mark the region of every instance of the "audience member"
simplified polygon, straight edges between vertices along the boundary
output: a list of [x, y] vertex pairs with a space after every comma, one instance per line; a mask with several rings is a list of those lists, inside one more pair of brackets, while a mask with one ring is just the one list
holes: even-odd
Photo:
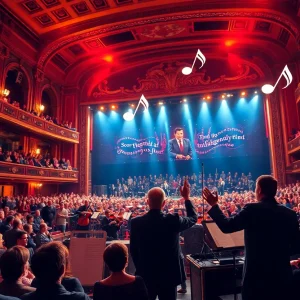
[[112, 274], [107, 278], [99, 282], [95, 283], [94, 288], [93, 300], [100, 300], [104, 299], [109, 300], [149, 300], [146, 287], [144, 282], [142, 278], [138, 276], [133, 276], [126, 273], [125, 269], [128, 264], [128, 250], [126, 246], [120, 243], [115, 242], [117, 243], [113, 243], [106, 248], [103, 255], [104, 261], [108, 267]]
[[57, 229], [62, 232], [65, 233], [66, 229], [67, 220], [68, 216], [68, 212], [64, 207], [63, 202], [60, 202], [59, 207], [56, 212], [56, 221], [55, 221]]
[[33, 228], [31, 224], [24, 224], [23, 227], [24, 230], [27, 234], [28, 239], [27, 248], [32, 248], [34, 251], [36, 247], [36, 244], [34, 240], [34, 236], [35, 236], [33, 232]]
[[51, 242], [40, 247], [35, 254], [32, 259], [32, 265], [31, 263], [32, 270], [38, 281], [38, 286], [36, 291], [23, 296], [22, 297], [23, 300], [38, 300], [42, 299], [69, 300], [88, 300], [89, 298], [85, 293], [79, 292], [70, 292], [65, 289], [61, 283], [62, 279], [65, 274], [67, 266], [66, 251], [61, 242]]
[[15, 218], [13, 221], [13, 228], [5, 232], [3, 236], [5, 248], [9, 249], [16, 245], [17, 243], [17, 234], [22, 230], [23, 230], [22, 222], [19, 218]]
[[208, 188], [204, 188], [203, 198], [213, 207], [209, 210], [209, 214], [224, 233], [230, 233], [245, 229], [245, 251], [246, 255], [243, 286], [242, 291], [243, 300], [271, 300], [294, 299], [293, 290], [293, 280], [292, 269], [290, 265], [290, 255], [299, 253], [299, 224], [295, 212], [277, 203], [275, 197], [277, 190], [277, 180], [271, 176], [264, 175], [257, 179], [255, 192], [258, 203], [247, 204], [239, 213], [230, 218], [226, 217], [218, 205], [218, 195], [210, 192]]
[[26, 231], [21, 231], [21, 230], [17, 232], [16, 235], [17, 240], [16, 245], [24, 247], [28, 249], [30, 255], [29, 258], [29, 262], [31, 262], [31, 259], [34, 253], [34, 252], [33, 248], [28, 247], [28, 235]]
[[[66, 264], [66, 270], [63, 278], [62, 279], [61, 283], [67, 291], [72, 292], [84, 292], [84, 290], [78, 278], [72, 276], [70, 269], [70, 262], [69, 251], [67, 247], [63, 245], [62, 244], [62, 248], [65, 254]], [[37, 288], [38, 286], [38, 280], [35, 278], [32, 282], [31, 286]]]
[[40, 223], [40, 231], [37, 233], [36, 238], [36, 244], [37, 248], [44, 244], [51, 242], [53, 240], [50, 234], [47, 229], [47, 225], [46, 223], [42, 223], [41, 225]]
[[155, 300], [157, 296], [162, 300], [169, 300], [176, 299], [177, 291], [177, 285], [181, 284], [182, 278], [180, 263], [179, 233], [193, 226], [197, 220], [197, 216], [196, 211], [190, 199], [190, 186], [186, 179], [184, 185], [181, 189], [181, 196], [184, 198], [187, 217], [181, 217], [177, 214], [163, 214], [162, 210], [165, 204], [165, 194], [163, 190], [159, 188], [153, 188], [148, 193], [148, 202], [150, 210], [146, 215], [134, 218], [131, 222], [130, 250], [136, 269], [136, 274], [141, 276], [145, 281], [148, 291], [150, 300]]
[[52, 227], [56, 212], [55, 208], [52, 205], [52, 201], [49, 200], [47, 203], [47, 206], [43, 207], [41, 211], [41, 216], [42, 218], [49, 227]]
[[12, 230], [13, 220], [14, 222], [14, 217], [12, 216], [7, 216], [7, 217], [4, 222], [3, 221], [0, 225], [0, 232], [1, 234], [5, 234], [5, 232], [10, 230], [11, 228]]
[[19, 297], [25, 294], [36, 290], [34, 288], [27, 286], [22, 283], [22, 278], [28, 270], [29, 264], [28, 262], [29, 258], [29, 251], [25, 247], [19, 246], [15, 246], [9, 249], [1, 256], [0, 261], [0, 267], [1, 273], [3, 280], [0, 284], [0, 294], [8, 296], [12, 296]]

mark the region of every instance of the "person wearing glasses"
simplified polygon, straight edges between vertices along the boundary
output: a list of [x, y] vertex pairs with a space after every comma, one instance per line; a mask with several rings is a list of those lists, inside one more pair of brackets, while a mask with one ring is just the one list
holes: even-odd
[[33, 248], [29, 248], [28, 245], [28, 239], [29, 241], [28, 235], [26, 231], [19, 231], [16, 236], [17, 240], [17, 244], [18, 246], [22, 246], [28, 249], [29, 253], [29, 262], [31, 262], [31, 259], [34, 253], [34, 252]]

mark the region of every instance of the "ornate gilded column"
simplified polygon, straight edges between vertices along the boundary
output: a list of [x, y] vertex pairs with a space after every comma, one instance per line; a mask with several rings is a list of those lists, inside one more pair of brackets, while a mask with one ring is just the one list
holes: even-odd
[[269, 120], [270, 128], [270, 149], [271, 153], [272, 167], [273, 175], [277, 178], [279, 186], [284, 186], [286, 183], [286, 170], [284, 144], [285, 143], [284, 139], [281, 114], [280, 99], [278, 92], [274, 92], [266, 97], [267, 105], [267, 112]]
[[34, 77], [35, 79], [34, 83], [33, 98], [32, 96], [30, 100], [33, 102], [29, 102], [28, 105], [30, 109], [34, 109], [39, 112], [41, 101], [41, 93], [42, 83], [44, 80], [44, 72], [41, 70], [37, 68], [36, 69], [34, 73]]
[[79, 155], [79, 192], [87, 195], [89, 193], [90, 167], [90, 136], [91, 116], [91, 112], [88, 106], [81, 106], [80, 109], [79, 130], [80, 134]]

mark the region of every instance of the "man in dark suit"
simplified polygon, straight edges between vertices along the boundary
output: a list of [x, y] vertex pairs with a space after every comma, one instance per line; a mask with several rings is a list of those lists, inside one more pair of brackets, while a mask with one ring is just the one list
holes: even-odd
[[189, 139], [183, 138], [184, 134], [182, 128], [177, 127], [174, 131], [174, 138], [170, 140], [169, 141], [169, 152], [170, 156], [172, 159], [183, 160], [190, 160], [192, 157], [192, 148]]
[[275, 199], [277, 188], [277, 180], [271, 176], [265, 175], [258, 178], [256, 184], [256, 198], [258, 203], [247, 204], [238, 214], [230, 218], [226, 217], [218, 206], [218, 194], [213, 194], [205, 187], [203, 197], [212, 207], [208, 213], [216, 223], [223, 233], [229, 233], [244, 230], [245, 240], [246, 259], [245, 260], [242, 292], [243, 300], [280, 300], [284, 299], [289, 300], [293, 300], [292, 271], [290, 264], [290, 255], [299, 251], [299, 224], [295, 212], [277, 203]]
[[152, 188], [148, 193], [148, 202], [150, 210], [146, 215], [137, 217], [131, 220], [130, 250], [136, 269], [136, 274], [143, 278], [147, 286], [150, 300], [154, 300], [158, 296], [160, 300], [176, 300], [176, 289], [177, 285], [181, 284], [182, 278], [180, 263], [179, 236], [180, 232], [193, 226], [197, 220], [197, 213], [192, 203], [189, 199], [190, 195], [190, 187], [186, 180], [181, 190], [181, 194], [185, 201], [187, 217], [181, 217], [177, 214], [164, 214], [162, 210], [165, 204], [165, 192], [160, 188]]

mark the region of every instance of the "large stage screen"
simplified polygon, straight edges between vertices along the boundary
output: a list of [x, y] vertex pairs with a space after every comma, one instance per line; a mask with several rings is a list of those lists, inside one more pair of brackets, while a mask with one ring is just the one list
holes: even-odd
[[159, 99], [149, 101], [150, 105], [146, 112], [141, 105], [137, 111], [135, 117], [132, 121], [125, 121], [122, 116], [130, 108], [129, 103], [120, 105], [117, 110], [95, 111], [93, 126], [93, 166], [102, 167], [106, 165], [123, 165], [126, 169], [135, 164], [149, 164], [176, 165], [179, 161], [181, 165], [188, 161], [190, 165], [199, 165], [200, 161], [215, 160], [221, 160], [223, 165], [229, 161], [234, 162], [249, 157], [268, 157], [269, 153], [264, 114], [264, 104], [261, 95], [253, 95], [246, 98], [231, 97], [226, 100], [222, 99], [209, 102], [203, 101], [196, 97], [186, 97], [187, 103], [178, 98], [167, 99], [163, 105], [158, 105]]

